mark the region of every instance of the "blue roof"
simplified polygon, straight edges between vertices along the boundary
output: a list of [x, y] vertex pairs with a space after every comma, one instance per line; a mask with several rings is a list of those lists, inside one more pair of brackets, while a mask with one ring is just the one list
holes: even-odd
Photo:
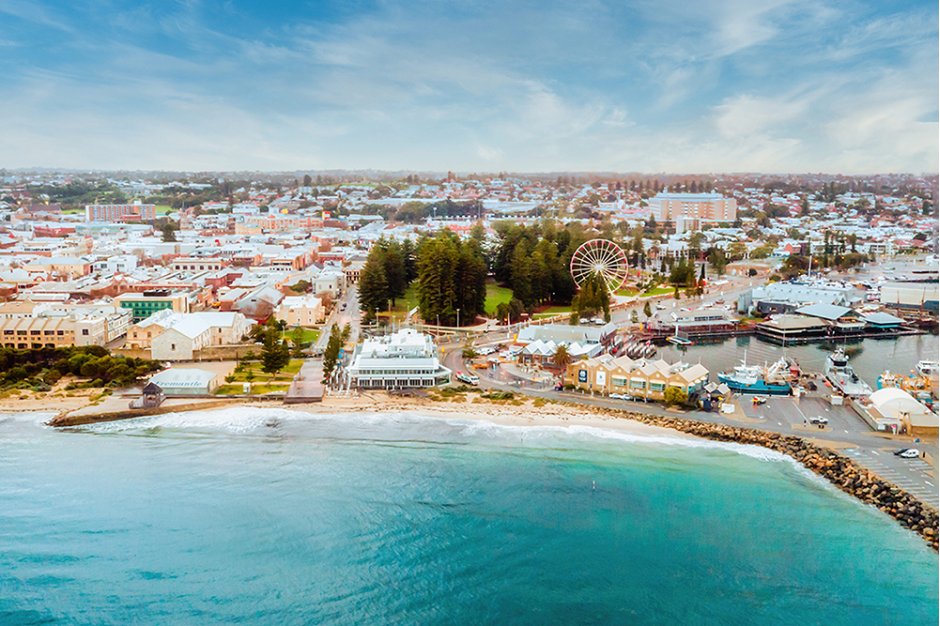
[[806, 306], [796, 310], [796, 313], [820, 318], [832, 321], [834, 321], [842, 317], [853, 310], [851, 308], [837, 305], [818, 303], [812, 305]]
[[862, 316], [863, 318], [868, 324], [883, 325], [895, 325], [903, 323], [903, 319], [884, 312], [877, 312]]

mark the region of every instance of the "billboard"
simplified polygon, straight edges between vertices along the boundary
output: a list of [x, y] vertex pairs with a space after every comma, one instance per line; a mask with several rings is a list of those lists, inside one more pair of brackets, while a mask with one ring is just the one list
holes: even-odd
[[578, 381], [581, 383], [587, 383], [588, 379], [588, 374], [587, 370], [578, 370]]

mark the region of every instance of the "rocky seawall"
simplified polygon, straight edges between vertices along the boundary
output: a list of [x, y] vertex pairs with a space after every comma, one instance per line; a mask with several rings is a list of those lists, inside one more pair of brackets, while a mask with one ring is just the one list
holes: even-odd
[[652, 425], [664, 427], [712, 440], [760, 446], [790, 456], [815, 473], [823, 477], [838, 488], [865, 503], [874, 506], [895, 519], [903, 526], [920, 535], [934, 550], [938, 550], [938, 512], [911, 494], [834, 450], [816, 445], [800, 437], [746, 428], [701, 422], [677, 417], [658, 416], [635, 413], [627, 411], [613, 411], [597, 408], [598, 413], [621, 413], [633, 420]]

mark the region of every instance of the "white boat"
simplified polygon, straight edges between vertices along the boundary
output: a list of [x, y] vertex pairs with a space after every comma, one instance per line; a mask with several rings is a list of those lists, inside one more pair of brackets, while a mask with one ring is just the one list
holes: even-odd
[[866, 397], [872, 395], [872, 390], [870, 386], [856, 375], [853, 368], [848, 363], [848, 357], [842, 348], [838, 347], [827, 359], [825, 376], [833, 386], [847, 396]]
[[921, 360], [916, 364], [916, 369], [919, 374], [923, 376], [928, 377], [940, 371], [940, 365], [937, 361], [925, 360]]

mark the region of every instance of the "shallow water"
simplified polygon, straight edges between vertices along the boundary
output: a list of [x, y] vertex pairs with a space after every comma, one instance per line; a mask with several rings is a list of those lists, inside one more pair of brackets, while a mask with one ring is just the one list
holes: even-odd
[[316, 416], [275, 409], [243, 409], [161, 416], [62, 431], [42, 427], [37, 416], [0, 416], [0, 624], [60, 623], [269, 624], [336, 623], [655, 623], [824, 624], [937, 623], [937, 555], [919, 538], [813, 476], [787, 458], [759, 448], [664, 437], [650, 438], [585, 427], [504, 427], [481, 422], [448, 421], [404, 413]]

